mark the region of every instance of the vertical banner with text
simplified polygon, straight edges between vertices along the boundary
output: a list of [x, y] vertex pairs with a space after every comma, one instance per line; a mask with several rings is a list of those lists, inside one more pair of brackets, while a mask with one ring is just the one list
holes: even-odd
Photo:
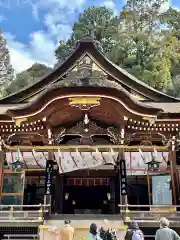
[[52, 195], [52, 189], [53, 173], [53, 161], [51, 160], [47, 160], [46, 167], [45, 183], [45, 195]]
[[126, 194], [127, 196], [127, 181], [126, 166], [126, 161], [122, 159], [120, 159], [120, 177], [121, 191], [121, 195], [125, 196]]

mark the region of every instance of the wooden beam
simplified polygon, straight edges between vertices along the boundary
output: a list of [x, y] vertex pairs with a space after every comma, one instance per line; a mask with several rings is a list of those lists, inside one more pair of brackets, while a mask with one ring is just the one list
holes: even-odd
[[139, 146], [117, 145], [73, 145], [62, 145], [58, 146], [54, 145], [40, 146], [11, 146], [4, 143], [4, 148], [11, 151], [17, 151], [15, 150], [24, 151], [30, 151], [34, 150], [37, 151], [41, 151], [58, 150], [68, 152], [80, 151], [85, 152], [94, 152], [98, 150], [100, 152], [110, 152], [112, 148], [115, 152], [119, 152], [119, 150], [128, 151], [139, 151], [139, 147], [141, 150], [148, 151], [154, 151], [155, 148], [158, 151], [168, 151], [168, 146]]

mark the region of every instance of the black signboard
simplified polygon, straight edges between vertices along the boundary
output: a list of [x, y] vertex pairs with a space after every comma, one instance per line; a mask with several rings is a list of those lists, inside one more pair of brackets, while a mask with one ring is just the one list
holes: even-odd
[[52, 188], [53, 172], [53, 165], [54, 165], [52, 160], [47, 160], [46, 167], [45, 183], [45, 195], [52, 195]]
[[121, 191], [121, 195], [127, 195], [127, 181], [126, 168], [126, 164], [125, 160], [121, 159], [120, 162], [120, 177]]

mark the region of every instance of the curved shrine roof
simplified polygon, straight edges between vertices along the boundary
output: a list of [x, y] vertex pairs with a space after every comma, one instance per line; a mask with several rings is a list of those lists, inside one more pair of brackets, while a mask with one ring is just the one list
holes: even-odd
[[75, 49], [69, 57], [62, 63], [57, 66], [53, 71], [49, 73], [41, 79], [36, 83], [18, 92], [0, 100], [0, 104], [6, 104], [23, 103], [28, 102], [29, 99], [39, 93], [44, 94], [44, 89], [46, 92], [47, 87], [53, 88], [57, 86], [63, 86], [63, 81], [66, 81], [61, 78], [68, 73], [83, 56], [88, 55], [93, 59], [100, 68], [110, 76], [114, 79], [109, 86], [113, 83], [115, 88], [122, 90], [123, 86], [147, 98], [152, 102], [179, 102], [180, 100], [173, 97], [167, 95], [153, 88], [142, 82], [106, 58], [96, 47], [92, 39], [87, 38], [80, 41], [77, 45]]

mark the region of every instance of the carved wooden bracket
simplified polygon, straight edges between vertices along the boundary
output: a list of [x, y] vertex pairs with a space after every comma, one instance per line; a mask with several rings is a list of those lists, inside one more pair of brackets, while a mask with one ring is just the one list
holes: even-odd
[[111, 127], [107, 128], [103, 128], [99, 126], [94, 122], [92, 121], [88, 122], [88, 124], [85, 124], [84, 121], [80, 121], [74, 126], [72, 128], [66, 129], [63, 128], [59, 129], [59, 134], [56, 134], [56, 141], [58, 144], [61, 143], [64, 137], [69, 135], [76, 136], [81, 138], [80, 142], [82, 143], [80, 144], [91, 144], [93, 143], [93, 139], [92, 138], [96, 136], [104, 136], [108, 136], [110, 137], [110, 141], [115, 144], [120, 144], [121, 138], [121, 131], [122, 130]]
[[136, 141], [134, 142], [139, 142], [140, 145], [147, 145], [145, 146], [155, 145], [153, 144], [158, 142], [163, 144], [162, 145], [166, 146], [168, 142], [168, 138], [164, 135], [159, 133], [155, 133], [139, 132], [133, 132], [135, 133], [127, 134], [126, 139], [129, 142]]

